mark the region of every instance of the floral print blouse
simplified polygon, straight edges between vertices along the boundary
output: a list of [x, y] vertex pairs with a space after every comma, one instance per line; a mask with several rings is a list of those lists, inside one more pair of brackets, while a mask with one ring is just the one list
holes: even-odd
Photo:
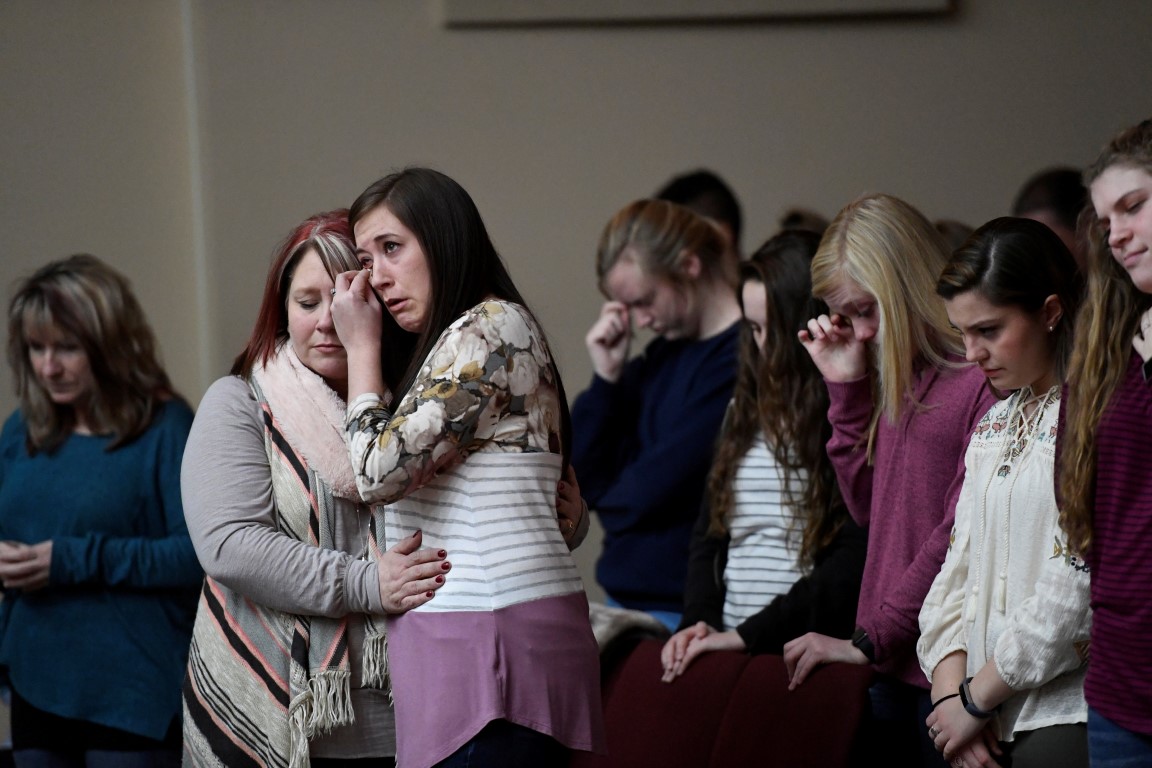
[[555, 367], [538, 323], [525, 307], [508, 301], [492, 299], [472, 307], [445, 330], [433, 348], [411, 388], [391, 414], [378, 394], [359, 395], [348, 407], [348, 436], [358, 484], [365, 499], [375, 503], [392, 503], [426, 484], [439, 472], [475, 452], [492, 451], [510, 453], [561, 452], [561, 414]]

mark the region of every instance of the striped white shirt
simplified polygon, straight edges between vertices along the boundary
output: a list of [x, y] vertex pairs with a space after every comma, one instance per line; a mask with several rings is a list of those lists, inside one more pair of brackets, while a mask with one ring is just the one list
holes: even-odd
[[[724, 577], [726, 593], [723, 617], [725, 629], [732, 629], [789, 590], [802, 575], [797, 562], [800, 530], [794, 525], [792, 511], [784, 503], [783, 472], [761, 434], [742, 458], [733, 481], [734, 508], [728, 522], [730, 540]], [[794, 492], [802, 488], [807, 476], [800, 472], [793, 479]]]

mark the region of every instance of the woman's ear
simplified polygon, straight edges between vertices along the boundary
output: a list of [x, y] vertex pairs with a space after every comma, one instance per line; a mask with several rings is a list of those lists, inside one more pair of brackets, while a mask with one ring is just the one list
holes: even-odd
[[699, 279], [703, 270], [703, 265], [698, 255], [691, 251], [686, 250], [678, 268], [680, 272], [684, 277], [694, 281]]
[[1063, 314], [1063, 308], [1058, 296], [1054, 294], [1047, 296], [1041, 310], [1041, 314], [1044, 324], [1049, 331], [1053, 331], [1061, 319]]

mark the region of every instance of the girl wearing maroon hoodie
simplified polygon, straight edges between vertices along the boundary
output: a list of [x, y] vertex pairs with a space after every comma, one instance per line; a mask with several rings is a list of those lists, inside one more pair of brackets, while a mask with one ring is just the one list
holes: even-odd
[[929, 685], [915, 657], [920, 607], [944, 559], [963, 472], [963, 457], [973, 428], [995, 400], [980, 370], [964, 363], [962, 342], [951, 326], [934, 287], [949, 255], [942, 237], [921, 213], [901, 199], [879, 193], [858, 198], [839, 213], [825, 234], [812, 264], [813, 292], [827, 303], [831, 313], [811, 319], [799, 337], [826, 380], [830, 397], [829, 419], [834, 430], [827, 448], [850, 513], [868, 531], [869, 541], [855, 633], [848, 641], [809, 632], [785, 645], [784, 656], [794, 688], [821, 664], [834, 661], [873, 665], [878, 673], [871, 694], [873, 721], [870, 734], [890, 765], [941, 765], [924, 723], [931, 708]]

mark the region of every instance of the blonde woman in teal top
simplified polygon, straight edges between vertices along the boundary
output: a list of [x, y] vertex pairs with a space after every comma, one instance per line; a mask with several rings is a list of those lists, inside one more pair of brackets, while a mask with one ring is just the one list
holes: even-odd
[[181, 459], [192, 420], [191, 408], [175, 393], [156, 355], [154, 338], [125, 278], [93, 256], [79, 255], [43, 267], [20, 285], [8, 309], [8, 354], [21, 406], [7, 421], [0, 438], [0, 579], [5, 593], [0, 608], [0, 662], [5, 666], [12, 693], [12, 741], [17, 766], [166, 766], [179, 764], [180, 688], [202, 574], [185, 527], [179, 481]]

